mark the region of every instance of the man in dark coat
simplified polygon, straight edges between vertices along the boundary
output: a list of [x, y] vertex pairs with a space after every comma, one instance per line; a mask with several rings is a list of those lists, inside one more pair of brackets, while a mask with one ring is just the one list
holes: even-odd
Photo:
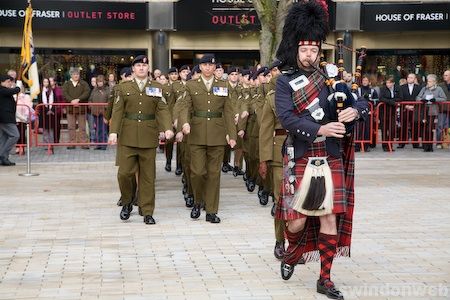
[[6, 166], [12, 166], [16, 163], [9, 161], [9, 153], [18, 140], [20, 135], [16, 123], [16, 103], [13, 96], [21, 91], [19, 87], [12, 88], [14, 81], [14, 79], [8, 75], [1, 75], [0, 78], [0, 145], [0, 164]]
[[[402, 105], [400, 112], [400, 122], [401, 130], [400, 141], [408, 142], [408, 132], [411, 132], [411, 137], [413, 141], [418, 141], [419, 133], [419, 121], [418, 114], [419, 106], [415, 105]], [[416, 76], [413, 72], [407, 75], [407, 83], [400, 86], [400, 97], [401, 101], [414, 101], [418, 95], [421, 89], [419, 85], [415, 84]], [[419, 142], [413, 143], [413, 148], [419, 148]], [[397, 148], [404, 148], [405, 143], [401, 143]]]

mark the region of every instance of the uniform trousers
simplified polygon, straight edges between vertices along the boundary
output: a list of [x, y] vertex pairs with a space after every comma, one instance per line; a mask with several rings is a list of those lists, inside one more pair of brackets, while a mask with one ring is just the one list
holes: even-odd
[[220, 188], [221, 165], [223, 160], [224, 150], [224, 145], [217, 146], [197, 145], [191, 143], [190, 148], [191, 161], [190, 162], [192, 188], [193, 190], [195, 203], [199, 206], [201, 202], [205, 202], [205, 211], [209, 214], [218, 212]]
[[135, 174], [139, 172], [137, 185], [138, 187], [138, 204], [141, 209], [144, 216], [153, 214], [155, 206], [155, 179], [156, 169], [155, 164], [156, 152], [156, 148], [139, 148], [122, 145], [121, 144], [120, 149], [118, 180], [121, 193], [122, 205], [129, 205], [132, 201], [134, 196], [136, 183]]

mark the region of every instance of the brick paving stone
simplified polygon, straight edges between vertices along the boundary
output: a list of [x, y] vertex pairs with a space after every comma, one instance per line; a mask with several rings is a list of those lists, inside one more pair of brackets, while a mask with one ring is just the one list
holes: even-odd
[[[40, 176], [25, 178], [16, 175], [25, 171], [25, 156], [11, 156], [18, 166], [0, 168], [1, 195], [0, 228], [0, 299], [250, 299], [327, 299], [314, 291], [319, 271], [319, 262], [298, 266], [290, 281], [282, 281], [279, 272], [280, 264], [273, 256], [273, 221], [269, 214], [271, 205], [260, 207], [255, 193], [247, 193], [242, 180], [223, 173], [220, 210], [221, 224], [211, 224], [204, 221], [204, 210], [198, 222], [189, 218], [189, 210], [183, 206], [180, 177], [164, 171], [164, 159], [161, 153], [157, 155], [157, 166], [155, 226], [145, 226], [135, 208], [129, 222], [120, 222], [116, 203], [119, 196], [116, 179], [115, 148], [103, 151], [57, 148], [54, 155], [47, 155], [45, 149], [33, 148], [31, 152], [32, 168]], [[357, 155], [356, 200], [352, 254], [351, 259], [337, 259], [334, 264], [332, 277], [348, 299], [450, 299], [450, 187], [448, 183], [450, 156], [448, 150], [439, 150], [430, 154], [408, 148], [388, 154], [379, 150]], [[398, 289], [424, 288], [421, 295], [405, 294], [397, 295]]]

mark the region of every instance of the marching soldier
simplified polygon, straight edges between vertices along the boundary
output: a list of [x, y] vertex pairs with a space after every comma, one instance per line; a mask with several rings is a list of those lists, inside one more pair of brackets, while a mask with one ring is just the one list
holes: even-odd
[[194, 199], [191, 182], [190, 175], [190, 150], [188, 141], [190, 136], [183, 137], [183, 133], [181, 131], [181, 125], [178, 121], [180, 111], [182, 107], [184, 98], [184, 94], [186, 89], [187, 78], [191, 72], [189, 66], [185, 65], [180, 68], [179, 74], [181, 80], [173, 83], [173, 88], [176, 100], [174, 107], [173, 117], [174, 119], [174, 126], [177, 130], [177, 134], [176, 138], [177, 144], [177, 154], [179, 150], [180, 156], [179, 162], [180, 164], [175, 173], [177, 175], [183, 174], [182, 183], [183, 181], [183, 193], [186, 207], [192, 208], [194, 204]]
[[[271, 172], [271, 188], [273, 192], [275, 201], [272, 211], [274, 212], [275, 205], [278, 203], [282, 178], [282, 145], [287, 135], [280, 123], [277, 117], [275, 107], [275, 89], [277, 77], [279, 76], [278, 66], [281, 62], [277, 61], [272, 64], [270, 69], [273, 76], [267, 87], [268, 91], [266, 97], [266, 102], [263, 107], [261, 115], [261, 123], [259, 133], [259, 153], [260, 157], [259, 172], [264, 181], [270, 175], [267, 173]], [[274, 218], [275, 235], [276, 241], [274, 250], [274, 254], [277, 259], [282, 259], [284, 254], [284, 239], [285, 221]]]
[[123, 221], [128, 219], [132, 210], [133, 188], [133, 183], [135, 179], [135, 173], [139, 170], [138, 181], [139, 206], [143, 216], [145, 224], [156, 224], [153, 215], [155, 203], [155, 166], [156, 150], [158, 143], [159, 130], [164, 131], [165, 139], [172, 139], [173, 133], [168, 106], [164, 97], [162, 87], [159, 83], [152, 81], [148, 78], [149, 67], [146, 55], [139, 55], [133, 60], [132, 67], [134, 74], [134, 79], [129, 82], [123, 83], [116, 96], [114, 102], [109, 142], [111, 144], [117, 144], [117, 140], [120, 139], [120, 150], [118, 179], [123, 207], [119, 216]]
[[[171, 120], [173, 120], [173, 110], [175, 103], [176, 99], [173, 90], [173, 84], [178, 81], [178, 71], [176, 67], [171, 67], [168, 71], [169, 80], [165, 88], [166, 99], [168, 104], [171, 115]], [[165, 169], [167, 172], [171, 172], [171, 164], [173, 153], [174, 139], [165, 141], [165, 148], [166, 162]], [[177, 167], [178, 165], [178, 151], [177, 149]]]
[[[220, 219], [217, 215], [219, 203], [221, 164], [224, 153], [224, 147], [227, 143], [233, 148], [236, 143], [236, 129], [234, 125], [234, 117], [231, 103], [228, 99], [228, 93], [227, 82], [214, 79], [215, 63], [215, 57], [211, 54], [205, 54], [200, 60], [201, 77], [196, 80], [189, 81], [186, 85], [186, 93], [179, 120], [184, 134], [189, 134], [189, 140], [191, 156], [190, 164], [192, 185], [195, 203], [191, 213], [191, 218], [197, 219], [200, 215], [200, 203], [205, 201], [206, 221], [213, 223], [220, 223]], [[192, 118], [190, 118], [189, 112], [192, 111]]]
[[[240, 114], [243, 110], [243, 106], [244, 102], [243, 100], [243, 96], [241, 92], [242, 87], [239, 84], [240, 68], [232, 66], [228, 70], [228, 81], [229, 95], [234, 111], [236, 130], [237, 132], [240, 131], [239, 122]], [[236, 178], [239, 175], [243, 175], [242, 169], [243, 157], [243, 152], [242, 148], [243, 146], [243, 142], [242, 137], [238, 136], [236, 146], [234, 150], [234, 163], [233, 174]]]

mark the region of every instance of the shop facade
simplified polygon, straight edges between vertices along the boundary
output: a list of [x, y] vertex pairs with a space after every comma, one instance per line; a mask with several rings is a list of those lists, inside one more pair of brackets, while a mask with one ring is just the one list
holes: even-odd
[[[41, 76], [55, 76], [60, 83], [66, 80], [71, 67], [80, 68], [82, 77], [87, 79], [94, 74], [117, 74], [122, 66], [129, 66], [134, 56], [151, 51], [152, 40], [150, 35], [147, 31], [148, 23], [147, 3], [95, 2], [33, 1], [34, 14], [33, 23], [33, 31], [35, 51]], [[0, 1], [0, 21], [2, 25], [0, 29], [0, 69], [3, 74], [9, 69], [20, 70], [20, 53], [25, 9], [28, 1], [19, 1]]]

